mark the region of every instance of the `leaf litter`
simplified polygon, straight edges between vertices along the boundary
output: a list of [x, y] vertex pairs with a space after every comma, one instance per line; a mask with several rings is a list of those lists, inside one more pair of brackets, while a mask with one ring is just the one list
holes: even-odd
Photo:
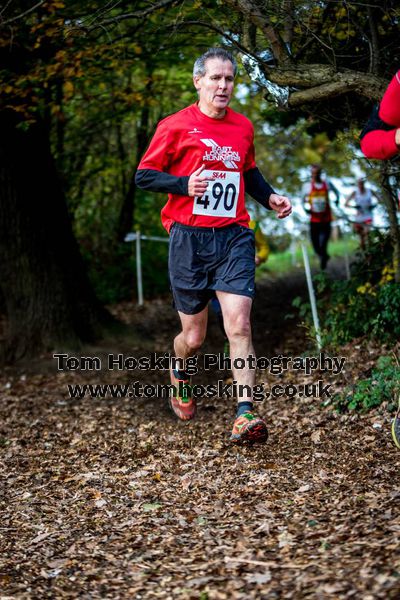
[[[2, 598], [105, 598], [234, 600], [277, 598], [340, 598], [387, 599], [400, 597], [400, 485], [398, 481], [398, 453], [390, 438], [390, 417], [383, 406], [366, 415], [338, 415], [314, 398], [280, 398], [259, 404], [258, 411], [269, 423], [270, 437], [266, 445], [240, 448], [230, 446], [228, 439], [234, 415], [233, 401], [216, 398], [200, 401], [197, 419], [188, 424], [176, 422], [162, 399], [68, 399], [66, 383], [127, 382], [129, 373], [33, 372], [10, 369], [0, 376], [1, 402], [0, 590]], [[126, 321], [146, 327], [152, 351], [164, 352], [169, 346], [177, 317], [164, 303], [153, 302], [139, 311], [132, 305], [118, 305]], [[345, 378], [339, 376], [334, 383], [338, 388], [347, 384], [346, 378], [361, 376], [368, 360], [369, 368], [382, 349], [355, 344], [343, 350], [348, 359]], [[265, 333], [255, 331], [257, 354], [299, 352], [299, 333], [292, 326], [265, 346]], [[289, 371], [279, 381], [300, 383], [300, 375]], [[222, 342], [218, 332], [210, 338], [209, 352]], [[134, 349], [137, 355], [150, 351], [148, 345]], [[271, 319], [271, 306], [266, 306], [264, 320]], [[154, 378], [165, 383], [163, 373], [154, 373]], [[210, 373], [209, 382], [222, 374]], [[258, 317], [260, 323], [263, 313], [259, 304]], [[107, 350], [97, 347], [91, 355]]]

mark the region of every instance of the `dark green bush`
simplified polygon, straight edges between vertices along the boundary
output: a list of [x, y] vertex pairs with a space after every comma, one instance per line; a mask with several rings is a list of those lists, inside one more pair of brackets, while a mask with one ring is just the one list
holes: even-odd
[[359, 255], [351, 267], [351, 280], [338, 280], [334, 281], [324, 274], [316, 276], [317, 288], [318, 308], [323, 331], [323, 341], [325, 346], [337, 346], [348, 342], [355, 338], [365, 336], [388, 342], [399, 339], [400, 335], [400, 285], [394, 282], [394, 273], [391, 263], [391, 247], [388, 237], [381, 234], [375, 234], [366, 253]]
[[340, 412], [354, 411], [365, 412], [373, 408], [378, 406], [384, 402], [388, 402], [391, 408], [394, 409], [397, 402], [397, 397], [400, 392], [400, 370], [396, 361], [390, 356], [383, 356], [378, 359], [375, 369], [373, 369], [370, 377], [359, 381], [351, 388], [349, 388], [343, 393], [334, 398], [334, 407]]

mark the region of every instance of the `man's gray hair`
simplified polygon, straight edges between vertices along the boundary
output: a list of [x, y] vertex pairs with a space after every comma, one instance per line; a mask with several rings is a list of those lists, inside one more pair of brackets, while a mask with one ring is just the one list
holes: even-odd
[[195, 61], [193, 71], [193, 75], [194, 77], [198, 76], [201, 77], [205, 75], [206, 71], [206, 61], [214, 58], [218, 58], [224, 61], [229, 61], [233, 64], [234, 75], [235, 77], [237, 70], [237, 63], [232, 54], [224, 49], [222, 48], [210, 48], [201, 56]]

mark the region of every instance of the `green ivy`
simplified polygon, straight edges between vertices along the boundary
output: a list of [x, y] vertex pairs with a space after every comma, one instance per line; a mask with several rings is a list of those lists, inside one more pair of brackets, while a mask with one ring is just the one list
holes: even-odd
[[365, 412], [380, 405], [384, 402], [388, 402], [391, 409], [395, 408], [397, 400], [397, 396], [400, 392], [400, 369], [391, 356], [383, 356], [378, 359], [375, 369], [373, 369], [370, 377], [359, 381], [352, 388], [348, 388], [345, 392], [335, 397], [333, 403], [336, 409], [340, 412], [354, 411]]

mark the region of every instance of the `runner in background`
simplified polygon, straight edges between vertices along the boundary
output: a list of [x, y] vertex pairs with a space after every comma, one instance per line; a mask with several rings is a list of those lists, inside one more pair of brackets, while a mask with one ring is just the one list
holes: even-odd
[[322, 169], [320, 165], [316, 164], [311, 166], [311, 182], [305, 185], [303, 190], [304, 208], [310, 215], [310, 236], [313, 248], [320, 261], [320, 266], [323, 271], [326, 267], [329, 259], [327, 248], [331, 233], [332, 212], [331, 210], [329, 194], [331, 191], [335, 196], [335, 203], [339, 206], [339, 193], [335, 186], [329, 181], [322, 178]]
[[363, 251], [365, 250], [368, 238], [368, 235], [373, 222], [373, 210], [377, 204], [373, 204], [373, 196], [378, 200], [378, 197], [375, 192], [365, 186], [364, 179], [360, 178], [357, 182], [357, 189], [350, 194], [346, 200], [345, 206], [355, 208], [357, 211], [356, 215], [350, 219], [353, 225], [354, 232], [360, 237], [360, 245]]

